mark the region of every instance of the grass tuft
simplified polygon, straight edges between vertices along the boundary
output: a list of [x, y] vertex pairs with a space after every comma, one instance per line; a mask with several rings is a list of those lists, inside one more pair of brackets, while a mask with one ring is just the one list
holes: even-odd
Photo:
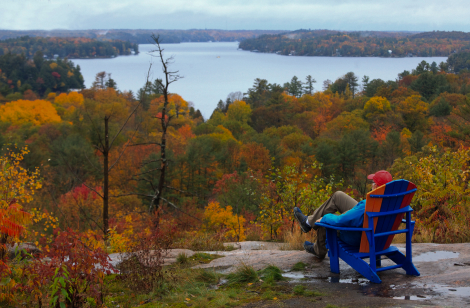
[[257, 273], [252, 266], [249, 266], [245, 264], [242, 264], [235, 272], [228, 275], [227, 276], [228, 284], [238, 284], [253, 283], [259, 281], [259, 278]]
[[189, 261], [189, 257], [184, 253], [180, 253], [177, 255], [176, 262], [179, 264], [187, 264]]
[[197, 236], [192, 235], [184, 238], [180, 239], [173, 244], [173, 248], [182, 248], [189, 249], [195, 251], [224, 251], [226, 250], [223, 244], [225, 239], [222, 234], [215, 234], [215, 235], [208, 233], [198, 233]]
[[307, 266], [308, 265], [302, 262], [298, 262], [292, 267], [292, 271], [301, 271], [305, 270], [305, 269]]
[[260, 271], [259, 272], [259, 273], [263, 279], [267, 282], [281, 281], [286, 279], [282, 276], [282, 271], [277, 267], [273, 265], [271, 265], [266, 268]]
[[238, 248], [231, 244], [229, 245], [224, 245], [225, 251], [232, 251], [237, 249]]
[[196, 280], [202, 282], [206, 283], [215, 284], [219, 282], [220, 275], [218, 274], [213, 270], [203, 270], [196, 278]]
[[295, 295], [310, 296], [320, 296], [323, 295], [319, 292], [314, 291], [306, 289], [306, 287], [302, 285], [296, 285], [293, 289], [293, 291]]
[[280, 247], [281, 250], [304, 250], [303, 245], [305, 241], [315, 242], [316, 238], [316, 232], [303, 233], [298, 226], [292, 231], [288, 231], [284, 233], [283, 238], [283, 242], [286, 244]]

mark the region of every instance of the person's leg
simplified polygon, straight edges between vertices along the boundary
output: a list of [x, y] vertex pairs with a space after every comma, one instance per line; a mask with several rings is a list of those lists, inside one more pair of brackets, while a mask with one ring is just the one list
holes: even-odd
[[339, 212], [341, 214], [353, 208], [358, 202], [354, 199], [348, 195], [341, 191], [337, 191], [326, 201], [317, 209], [316, 209], [312, 215], [308, 216], [308, 222], [312, 228], [317, 229], [319, 228], [315, 226], [315, 222], [326, 214]]
[[314, 247], [315, 254], [321, 258], [325, 256], [328, 250], [326, 248], [326, 232], [325, 228], [321, 227], [315, 226], [315, 222], [326, 214], [339, 212], [341, 214], [353, 208], [358, 202], [354, 199], [341, 191], [337, 191], [323, 204], [310, 216], [308, 216], [308, 221], [313, 229], [317, 230], [317, 238]]

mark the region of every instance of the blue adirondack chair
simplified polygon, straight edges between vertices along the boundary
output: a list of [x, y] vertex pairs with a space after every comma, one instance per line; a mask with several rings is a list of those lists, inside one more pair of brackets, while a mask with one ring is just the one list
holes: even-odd
[[[411, 240], [415, 222], [410, 220], [412, 209], [409, 205], [417, 189], [413, 183], [405, 180], [395, 180], [379, 187], [367, 194], [363, 228], [352, 228], [336, 227], [322, 223], [315, 224], [326, 228], [328, 253], [330, 260], [330, 268], [332, 272], [339, 273], [339, 257], [363, 276], [375, 283], [381, 283], [378, 272], [402, 267], [408, 275], [420, 276], [420, 274], [412, 262], [412, 249]], [[363, 231], [360, 246], [351, 246], [341, 241], [337, 235], [337, 230], [354, 231]], [[406, 233], [406, 255], [400, 252], [397, 247], [391, 246], [394, 234]], [[381, 268], [381, 258], [383, 254], [397, 264]], [[397, 230], [401, 222], [406, 223], [406, 228], [402, 230]], [[362, 259], [369, 258], [369, 264]], [[402, 218], [406, 213], [406, 219]]]

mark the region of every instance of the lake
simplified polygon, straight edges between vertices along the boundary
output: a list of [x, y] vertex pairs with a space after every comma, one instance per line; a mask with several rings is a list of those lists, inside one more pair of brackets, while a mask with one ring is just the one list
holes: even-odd
[[[317, 80], [315, 89], [320, 91], [324, 80], [329, 79], [333, 81], [351, 71], [355, 73], [361, 81], [363, 75], [369, 76], [371, 80], [377, 78], [385, 80], [395, 80], [398, 74], [406, 70], [411, 71], [422, 60], [439, 63], [448, 59], [444, 57], [424, 58], [415, 57], [409, 58], [339, 57], [306, 57], [284, 56], [238, 50], [238, 43], [234, 42], [196, 43], [162, 44], [165, 56], [174, 56], [174, 62], [170, 69], [177, 70], [184, 78], [169, 86], [170, 92], [179, 94], [186, 100], [194, 103], [195, 108], [200, 109], [205, 118], [209, 117], [220, 99], [226, 100], [228, 93], [239, 91], [245, 92], [252, 86], [255, 78], [267, 79], [271, 83], [282, 84], [291, 80], [294, 75], [305, 82], [305, 76], [310, 75]], [[151, 80], [162, 77], [161, 66], [157, 58], [150, 57], [149, 52], [156, 47], [150, 44], [139, 45], [140, 54], [135, 56], [124, 56], [108, 59], [77, 59], [71, 60], [80, 66], [85, 80], [86, 87], [91, 87], [96, 73], [103, 71], [109, 72], [121, 91], [131, 90], [135, 93], [144, 85], [150, 63], [153, 63], [151, 74]]]

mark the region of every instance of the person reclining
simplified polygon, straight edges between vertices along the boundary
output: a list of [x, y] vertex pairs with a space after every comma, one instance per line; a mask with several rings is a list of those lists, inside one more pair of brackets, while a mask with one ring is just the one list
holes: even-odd
[[[298, 207], [294, 207], [294, 216], [300, 226], [302, 232], [306, 233], [313, 229], [317, 231], [317, 238], [315, 244], [308, 241], [304, 242], [304, 249], [322, 261], [328, 251], [326, 247], [326, 230], [322, 227], [316, 226], [314, 222], [320, 222], [339, 227], [355, 227], [362, 228], [366, 201], [366, 199], [358, 202], [354, 199], [343, 192], [337, 191], [325, 202], [309, 216], [304, 215]], [[373, 180], [372, 189], [373, 190], [393, 180], [390, 173], [384, 170], [382, 170], [368, 176], [368, 179]], [[339, 238], [344, 242], [353, 246], [359, 246], [362, 232], [358, 231], [340, 231]], [[342, 215], [334, 215], [337, 211]]]

